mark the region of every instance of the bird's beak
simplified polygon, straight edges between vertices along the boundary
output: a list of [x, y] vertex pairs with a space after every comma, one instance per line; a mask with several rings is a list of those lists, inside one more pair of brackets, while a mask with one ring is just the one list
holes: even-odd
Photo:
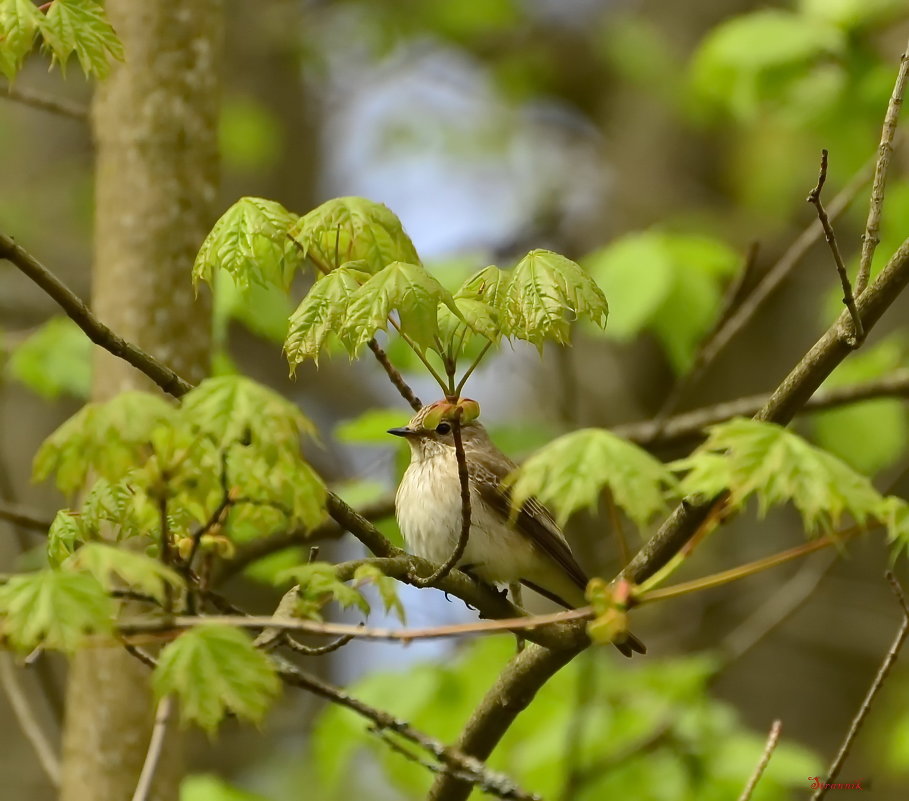
[[393, 428], [388, 430], [387, 433], [397, 436], [404, 437], [410, 436], [416, 433], [408, 427], [400, 427], [398, 428]]

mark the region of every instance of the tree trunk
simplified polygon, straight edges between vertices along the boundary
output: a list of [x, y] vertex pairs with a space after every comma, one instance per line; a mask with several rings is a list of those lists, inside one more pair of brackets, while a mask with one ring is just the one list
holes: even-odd
[[[107, 12], [125, 47], [126, 58], [99, 87], [93, 106], [93, 128], [97, 149], [93, 305], [100, 318], [119, 333], [166, 362], [186, 378], [197, 382], [206, 371], [209, 348], [210, 308], [204, 297], [194, 301], [190, 275], [193, 258], [212, 223], [217, 179], [217, 141], [222, 13], [220, 0], [153, 0], [106, 0]], [[88, 649], [73, 658], [68, 684], [62, 791], [62, 801], [126, 801], [131, 798], [146, 754], [154, 710], [149, 690], [148, 669], [121, 649]], [[127, 389], [152, 389], [149, 382], [133, 368], [99, 349], [95, 355], [94, 398], [101, 401]], [[175, 801], [181, 772], [173, 735], [159, 765], [152, 799]]]

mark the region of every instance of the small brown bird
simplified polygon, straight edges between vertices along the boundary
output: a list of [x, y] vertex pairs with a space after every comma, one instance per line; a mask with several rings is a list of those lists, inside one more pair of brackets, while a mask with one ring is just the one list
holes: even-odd
[[[589, 579], [574, 558], [565, 537], [548, 510], [534, 498], [527, 500], [516, 515], [511, 512], [510, 489], [501, 482], [517, 466], [492, 443], [484, 426], [476, 418], [479, 408], [476, 402], [463, 399], [460, 405], [473, 414], [462, 414], [461, 435], [469, 477], [471, 508], [471, 524], [468, 542], [458, 566], [490, 584], [525, 585], [568, 609], [586, 605], [584, 592]], [[396, 516], [404, 538], [415, 555], [440, 564], [448, 559], [459, 541], [462, 518], [460, 486], [451, 419], [454, 405], [445, 400], [421, 408], [405, 427], [390, 429], [388, 433], [406, 438], [411, 448], [411, 461], [396, 493]], [[647, 651], [644, 645], [630, 633], [615, 645], [626, 656]]]

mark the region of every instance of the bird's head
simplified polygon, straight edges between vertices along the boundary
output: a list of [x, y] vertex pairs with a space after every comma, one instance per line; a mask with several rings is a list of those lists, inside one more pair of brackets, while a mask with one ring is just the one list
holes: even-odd
[[406, 438], [411, 448], [413, 460], [417, 460], [444, 453], [447, 448], [454, 449], [453, 427], [455, 420], [459, 417], [462, 443], [466, 449], [488, 439], [485, 429], [478, 420], [479, 412], [479, 404], [474, 400], [463, 398], [454, 403], [447, 400], [440, 400], [421, 408], [411, 419], [406, 426], [390, 429], [388, 433]]

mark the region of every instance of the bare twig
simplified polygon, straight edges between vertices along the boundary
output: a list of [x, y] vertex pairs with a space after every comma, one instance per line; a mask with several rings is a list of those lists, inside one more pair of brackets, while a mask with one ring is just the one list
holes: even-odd
[[169, 721], [173, 707], [173, 697], [169, 695], [161, 699], [158, 705], [154, 723], [146, 756], [135, 791], [132, 797], [132, 801], [146, 801], [150, 796], [156, 770], [162, 754]]
[[367, 344], [399, 393], [414, 411], [419, 411], [423, 404], [403, 378], [400, 372], [391, 363], [386, 352], [381, 347], [373, 337]]
[[538, 798], [523, 791], [509, 777], [490, 769], [478, 758], [466, 754], [456, 748], [447, 747], [443, 743], [416, 729], [405, 721], [401, 720], [382, 710], [372, 707], [338, 688], [280, 658], [275, 658], [279, 674], [285, 683], [299, 687], [340, 706], [347, 708], [370, 721], [377, 730], [392, 732], [414, 744], [431, 755], [443, 765], [462, 776], [468, 787], [475, 785], [500, 798], [518, 801], [533, 801]]
[[309, 656], [322, 656], [338, 650], [353, 640], [355, 636], [351, 635], [342, 636], [331, 642], [322, 646], [308, 646], [298, 641], [289, 635], [285, 634], [281, 641], [285, 645], [291, 650]]
[[[839, 335], [840, 323], [839, 319], [797, 364], [754, 417], [759, 420], [787, 425], [832, 371], [851, 353], [851, 349]], [[710, 514], [716, 502], [715, 498], [705, 502], [692, 499], [679, 505], [651, 539], [644, 545], [623, 572], [623, 576], [639, 584], [668, 563], [685, 545]], [[874, 283], [856, 302], [866, 331], [870, 330], [909, 283], [909, 238], [893, 255]]]
[[862, 240], [862, 249], [855, 289], [856, 296], [863, 293], [869, 281], [872, 261], [875, 250], [879, 242], [879, 230], [888, 170], [893, 150], [894, 138], [907, 80], [909, 76], [909, 43], [903, 52], [893, 91], [885, 114], [875, 169], [867, 221]]
[[417, 587], [428, 587], [433, 586], [448, 575], [461, 559], [468, 544], [471, 524], [471, 509], [469, 476], [461, 433], [461, 422], [462, 408], [457, 406], [452, 421], [452, 432], [454, 443], [460, 489], [461, 505], [461, 525], [458, 540], [453, 551], [446, 561], [425, 578], [414, 576], [412, 584]]
[[56, 98], [30, 89], [24, 89], [20, 86], [15, 87], [8, 85], [0, 96], [12, 101], [55, 114], [84, 122], [88, 119], [88, 108], [60, 98]]
[[[406, 643], [417, 640], [446, 638], [471, 634], [492, 634], [516, 630], [529, 631], [554, 624], [587, 619], [592, 616], [591, 608], [587, 606], [576, 609], [538, 615], [524, 615], [519, 617], [417, 628], [366, 627], [362, 625], [315, 621], [290, 617], [282, 610], [274, 615], [190, 615], [126, 621], [118, 626], [118, 632], [125, 637], [151, 633], [164, 633], [210, 625], [220, 625], [251, 629], [261, 629], [276, 639], [280, 632], [299, 632], [313, 635], [402, 642]], [[267, 645], [271, 643], [264, 638], [257, 641], [256, 645]]]
[[[661, 428], [651, 421], [622, 424], [611, 429], [614, 433], [647, 448], [675, 446], [701, 436], [706, 427], [739, 416], [750, 417], [760, 411], [770, 398], [770, 393], [739, 398], [673, 416], [667, 419]], [[884, 397], [909, 397], [909, 369], [892, 370], [888, 375], [871, 381], [820, 391], [810, 398], [798, 412], [811, 413]]]
[[19, 504], [4, 501], [0, 501], [0, 519], [22, 528], [41, 533], [46, 534], [53, 521], [45, 517], [38, 511]]
[[[749, 322], [764, 302], [789, 275], [824, 232], [819, 222], [812, 222], [768, 271], [716, 333], [709, 344], [703, 348], [702, 363], [705, 370]], [[873, 161], [868, 161], [829, 204], [827, 211], [830, 219], [835, 221], [845, 210], [869, 179], [873, 168]]]
[[833, 228], [821, 199], [822, 190], [827, 178], [828, 160], [828, 152], [825, 148], [821, 153], [819, 173], [817, 184], [809, 193], [806, 201], [814, 206], [819, 220], [822, 226], [835, 263], [843, 291], [843, 302], [849, 312], [852, 323], [852, 331], [846, 335], [847, 343], [855, 349], [861, 345], [865, 337], [863, 326], [855, 304], [855, 300], [847, 271], [841, 255]]
[[778, 744], [782, 726], [781, 720], [777, 719], [773, 723], [769, 733], [763, 753], [753, 773], [749, 779], [738, 801], [749, 801], [757, 784], [764, 772]]
[[32, 746], [47, 777], [54, 788], [59, 788], [61, 772], [59, 757], [35, 716], [21, 684], [11, 654], [0, 652], [0, 682], [22, 731], [26, 738]]
[[909, 633], [909, 606], [902, 588], [892, 572], [888, 571], [885, 575], [895, 595], [903, 614], [901, 624], [881, 665], [853, 720], [836, 756], [828, 769], [826, 781], [819, 785], [810, 801], [821, 801], [830, 785], [835, 780], [866, 717], [873, 701], [883, 685]]

